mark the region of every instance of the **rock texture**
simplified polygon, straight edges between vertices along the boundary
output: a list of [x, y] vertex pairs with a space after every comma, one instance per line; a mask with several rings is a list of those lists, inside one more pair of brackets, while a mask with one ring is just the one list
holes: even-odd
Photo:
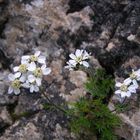
[[[63, 68], [65, 67], [69, 52], [74, 52], [76, 48], [85, 49], [93, 55], [90, 64], [94, 67], [103, 67], [109, 73], [116, 76], [114, 78], [125, 78], [133, 67], [135, 69], [139, 68], [140, 62], [140, 0], [0, 0], [0, 140], [44, 140], [71, 140], [76, 139], [74, 135], [69, 132], [67, 125], [67, 119], [62, 112], [55, 110], [42, 110], [42, 104], [46, 102], [45, 97], [40, 94], [42, 93], [31, 94], [24, 90], [19, 96], [8, 96], [7, 93], [8, 83], [7, 76], [10, 72], [13, 66], [18, 65], [20, 61], [20, 57], [25, 54], [29, 54], [34, 53], [35, 50], [40, 50], [47, 58], [47, 63], [52, 69], [51, 75], [44, 77], [44, 86], [46, 94], [54, 104], [62, 105], [65, 104], [65, 100], [69, 102], [77, 99], [77, 97], [83, 96], [85, 93], [83, 85], [87, 78], [87, 76], [83, 71], [71, 72]], [[120, 130], [115, 132], [119, 135], [120, 140], [140, 140], [140, 125], [139, 121], [140, 115], [138, 103], [139, 96], [136, 94], [129, 100], [126, 102], [131, 102], [129, 111], [119, 114], [122, 118], [124, 124]], [[116, 100], [113, 96], [110, 103], [115, 106]], [[22, 114], [26, 112], [33, 112], [27, 116]]]

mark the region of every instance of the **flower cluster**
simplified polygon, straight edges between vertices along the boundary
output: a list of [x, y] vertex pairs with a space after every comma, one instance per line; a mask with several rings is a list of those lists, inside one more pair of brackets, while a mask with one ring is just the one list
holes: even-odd
[[71, 53], [69, 56], [71, 59], [67, 62], [67, 66], [64, 67], [70, 69], [68, 70], [73, 70], [75, 68], [79, 65], [81, 65], [85, 67], [89, 67], [89, 63], [85, 60], [89, 59], [90, 55], [91, 54], [88, 54], [86, 50], [81, 50], [77, 49], [75, 52], [75, 54]]
[[29, 89], [30, 89], [31, 94], [33, 92], [38, 92], [39, 90], [40, 85], [41, 87], [42, 79], [43, 75], [47, 75], [50, 74], [51, 70], [51, 69], [46, 67], [46, 57], [42, 55], [40, 51], [36, 51], [34, 55], [30, 55], [22, 56], [21, 59], [21, 63], [20, 65], [13, 68], [14, 74], [9, 74], [8, 77], [11, 82], [11, 84], [8, 90], [9, 95], [10, 94], [14, 92], [17, 96], [20, 92], [21, 87]]
[[130, 97], [132, 93], [136, 93], [136, 91], [138, 88], [138, 81], [140, 81], [140, 69], [136, 71], [132, 70], [132, 72], [128, 78], [123, 81], [123, 83], [117, 82], [115, 86], [118, 88], [120, 88], [114, 92], [116, 93], [114, 94], [118, 94], [121, 95], [122, 98], [126, 97]]

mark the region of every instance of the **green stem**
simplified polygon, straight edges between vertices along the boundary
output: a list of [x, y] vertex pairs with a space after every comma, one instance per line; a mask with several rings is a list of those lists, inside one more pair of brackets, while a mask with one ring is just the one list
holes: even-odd
[[[126, 100], [126, 97], [125, 97], [122, 103], [123, 106]], [[116, 111], [117, 111], [116, 107], [115, 109], [111, 111], [112, 113]]]
[[45, 98], [48, 100], [49, 104], [50, 105], [61, 111], [66, 114], [67, 114], [67, 110], [66, 112], [64, 109], [57, 105], [51, 102], [51, 101], [48, 97], [44, 92], [42, 92]]

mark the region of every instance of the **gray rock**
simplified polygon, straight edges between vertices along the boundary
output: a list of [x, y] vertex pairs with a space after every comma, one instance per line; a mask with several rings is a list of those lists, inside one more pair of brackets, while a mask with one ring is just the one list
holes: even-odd
[[[90, 63], [93, 69], [102, 67], [109, 73], [113, 75], [115, 72], [115, 78], [125, 78], [132, 68], [136, 69], [140, 67], [140, 60], [139, 56], [140, 52], [139, 46], [140, 42], [139, 36], [140, 28], [139, 24], [140, 6], [140, 0], [122, 0], [121, 1], [115, 0], [58, 0], [17, 0], [13, 1], [9, 0], [0, 0], [0, 82], [0, 107], [5, 113], [5, 117], [0, 113], [1, 125], [4, 129], [0, 140], [8, 139], [9, 140], [39, 140], [46, 139], [50, 140], [54, 139], [67, 140], [75, 139], [67, 129], [67, 118], [63, 116], [63, 113], [55, 110], [42, 111], [42, 104], [48, 102], [41, 93], [33, 94], [28, 93], [29, 91], [22, 90], [22, 92], [19, 96], [7, 95], [8, 83], [7, 76], [10, 72], [6, 70], [12, 68], [20, 63], [20, 57], [25, 54], [32, 54], [36, 50], [40, 50], [47, 58], [47, 66], [52, 67], [52, 74], [44, 77], [43, 92], [49, 97], [51, 101], [57, 105], [66, 104], [62, 97], [67, 96], [67, 100], [71, 101], [76, 100], [80, 97], [86, 94], [83, 84], [87, 79], [86, 73], [80, 71], [74, 72], [70, 72], [64, 69], [69, 53], [74, 52], [77, 48], [86, 50], [91, 53], [91, 58]], [[139, 120], [139, 107], [137, 107], [137, 95], [135, 94], [131, 99], [131, 110], [122, 114], [119, 114], [123, 121], [123, 126], [117, 134], [124, 139], [128, 140], [128, 138], [136, 140], [140, 139]], [[110, 103], [111, 104], [110, 108], [113, 109], [116, 102], [118, 102], [118, 97], [113, 96]], [[17, 115], [17, 117], [12, 124], [9, 118], [13, 115]], [[34, 113], [27, 117], [25, 112], [29, 112]], [[126, 134], [124, 136], [122, 132]]]
[[5, 129], [5, 128], [9, 127], [12, 123], [13, 122], [11, 117], [6, 107], [0, 107], [0, 130], [2, 133]]

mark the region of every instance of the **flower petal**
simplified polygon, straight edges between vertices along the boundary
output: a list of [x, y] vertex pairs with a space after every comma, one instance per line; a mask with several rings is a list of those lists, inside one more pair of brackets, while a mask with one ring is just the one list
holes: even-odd
[[34, 91], [37, 92], [39, 91], [39, 87], [35, 85], [34, 87]]
[[132, 93], [136, 93], [136, 89], [135, 86], [132, 85], [128, 87], [128, 90]]
[[28, 55], [24, 55], [26, 56], [22, 56], [21, 59], [22, 60], [27, 60], [31, 57]]
[[82, 56], [83, 50], [81, 50], [77, 49], [75, 53], [76, 57], [78, 57]]
[[15, 78], [18, 78], [22, 75], [20, 74], [22, 73], [18, 72], [14, 74]]
[[47, 75], [51, 73], [51, 68], [47, 68], [42, 70], [43, 74], [43, 75]]
[[8, 90], [8, 94], [11, 94], [13, 92], [13, 88], [10, 86]]
[[73, 70], [73, 66], [69, 64], [70, 65], [66, 65], [65, 68], [71, 70]]
[[34, 75], [29, 75], [28, 77], [28, 81], [31, 83], [33, 83], [35, 80], [36, 79]]
[[121, 90], [117, 90], [116, 92], [115, 90], [115, 94], [121, 94]]
[[39, 56], [41, 52], [40, 51], [36, 51], [34, 55], [37, 57]]
[[30, 88], [30, 92], [33, 93], [34, 89], [34, 85], [31, 85]]
[[20, 92], [20, 89], [14, 89], [15, 96], [16, 94], [17, 96]]
[[19, 70], [19, 66], [17, 66], [13, 68], [14, 72], [17, 72]]
[[42, 71], [46, 69], [46, 65], [45, 64], [41, 66], [41, 69]]
[[139, 86], [138, 83], [135, 79], [132, 81], [134, 86], [135, 86], [136, 90]]
[[10, 81], [14, 81], [15, 80], [15, 76], [13, 74], [9, 74], [8, 77], [8, 78]]
[[128, 85], [133, 81], [129, 78], [128, 78], [124, 80], [124, 84], [127, 85]]
[[45, 64], [46, 58], [45, 56], [39, 56], [38, 58], [38, 62], [42, 64]]
[[28, 65], [27, 69], [30, 71], [34, 71], [36, 68], [36, 64], [33, 62], [32, 62]]
[[28, 83], [24, 83], [23, 82], [22, 87], [26, 88], [30, 88], [30, 84]]
[[22, 75], [19, 80], [22, 82], [25, 82], [26, 80], [26, 75]]
[[76, 60], [76, 56], [75, 55], [71, 53], [69, 56], [70, 58]]
[[131, 96], [131, 92], [129, 91], [127, 91], [126, 96], [129, 97]]
[[123, 92], [122, 90], [121, 95], [122, 99], [123, 98], [127, 96], [127, 92]]
[[28, 55], [24, 56], [22, 56], [21, 60], [21, 64], [28, 64], [30, 56]]
[[71, 65], [76, 66], [77, 62], [74, 60], [70, 59], [69, 62]]
[[89, 67], [89, 63], [85, 61], [82, 62], [82, 63], [85, 67]]
[[114, 85], [117, 87], [121, 87], [122, 85], [122, 83], [118, 82]]
[[29, 60], [21, 60], [21, 64], [28, 64], [29, 62]]
[[36, 82], [37, 86], [41, 86], [41, 80], [43, 79], [39, 78], [36, 78]]
[[84, 50], [83, 59], [83, 60], [88, 59], [89, 59], [90, 55], [85, 51]]
[[137, 76], [137, 81], [140, 81], [140, 76]]

